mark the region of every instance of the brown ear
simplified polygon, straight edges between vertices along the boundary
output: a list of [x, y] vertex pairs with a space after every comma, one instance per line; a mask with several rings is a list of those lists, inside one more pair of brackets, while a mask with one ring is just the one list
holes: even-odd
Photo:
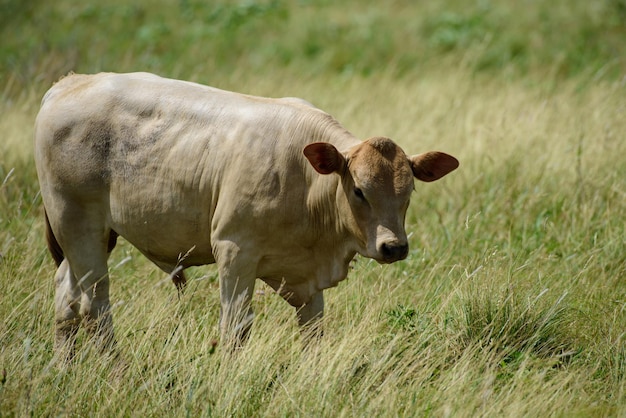
[[441, 152], [432, 151], [418, 155], [409, 158], [412, 170], [415, 177], [420, 180], [425, 182], [429, 182], [437, 180], [441, 178], [457, 168], [459, 164], [458, 160], [454, 157]]
[[321, 174], [330, 174], [334, 172], [341, 171], [345, 163], [345, 159], [341, 153], [332, 145], [328, 143], [318, 142], [309, 144], [304, 148], [303, 153], [316, 171]]

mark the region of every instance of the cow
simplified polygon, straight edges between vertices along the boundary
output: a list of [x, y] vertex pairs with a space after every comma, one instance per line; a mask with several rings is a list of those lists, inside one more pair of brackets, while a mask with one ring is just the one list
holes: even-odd
[[427, 182], [439, 179], [459, 166], [456, 158], [441, 152], [428, 152], [410, 157], [392, 140], [381, 136], [360, 141], [331, 116], [302, 99], [256, 97], [146, 73], [101, 73], [93, 75], [71, 74], [60, 79], [44, 96], [36, 119], [34, 140], [35, 160], [45, 215], [47, 245], [57, 265], [55, 277], [55, 350], [72, 349], [80, 324], [105, 348], [115, 345], [110, 307], [107, 260], [120, 235], [171, 277], [179, 289], [185, 288], [184, 268], [216, 263], [219, 275], [221, 339], [239, 345], [245, 341], [253, 316], [251, 304], [256, 278], [266, 283], [296, 309], [299, 325], [305, 329], [320, 321], [324, 308], [323, 292], [347, 277], [350, 262], [358, 254], [384, 264], [407, 258], [408, 243], [404, 222], [415, 179]]

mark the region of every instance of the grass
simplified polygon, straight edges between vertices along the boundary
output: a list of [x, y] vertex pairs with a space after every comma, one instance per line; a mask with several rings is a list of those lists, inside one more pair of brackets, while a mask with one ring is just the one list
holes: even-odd
[[[0, 7], [27, 8], [7, 25], [23, 25], [24, 31], [3, 38], [0, 75], [0, 247], [0, 416], [626, 416], [626, 238], [625, 91], [622, 46], [612, 42], [624, 30], [618, 18], [623, 3], [616, 0], [590, 4], [538, 3], [523, 10], [515, 2], [475, 3], [463, 7], [454, 1], [421, 5], [397, 1], [384, 11], [368, 5], [348, 14], [354, 3], [302, 2], [296, 7], [284, 2], [223, 3], [211, 9], [193, 1], [118, 7], [90, 4], [71, 7], [66, 3], [0, 2]], [[282, 300], [262, 285], [253, 302], [257, 316], [249, 345], [232, 357], [215, 346], [219, 306], [215, 267], [192, 269], [188, 293], [179, 301], [169, 280], [122, 239], [111, 260], [113, 314], [119, 343], [119, 357], [101, 357], [81, 334], [77, 361], [67, 368], [53, 365], [53, 264], [45, 249], [40, 197], [32, 158], [32, 128], [40, 97], [52, 80], [71, 68], [82, 71], [145, 69], [261, 95], [303, 97], [334, 115], [359, 137], [389, 135], [411, 153], [437, 148], [459, 157], [461, 168], [438, 183], [417, 185], [406, 221], [412, 247], [408, 260], [384, 267], [359, 257], [348, 279], [327, 292], [326, 335], [317, 348], [302, 353], [294, 313]], [[212, 31], [229, 35], [215, 42], [201, 43]], [[107, 35], [95, 33], [110, 18]], [[389, 67], [376, 62], [379, 57], [394, 61]], [[578, 45], [583, 32], [592, 46]], [[227, 53], [228, 38], [236, 45], [231, 56]], [[613, 50], [610, 58], [593, 45]], [[220, 62], [205, 59], [215, 53]]]
[[146, 70], [210, 84], [231, 80], [233, 86], [240, 86], [239, 76], [254, 73], [264, 77], [278, 78], [276, 72], [284, 68], [305, 77], [318, 77], [320, 73], [369, 76], [385, 71], [398, 76], [409, 76], [418, 72], [464, 67], [470, 72], [502, 75], [516, 79], [530, 75], [549, 81], [581, 74], [590, 79], [617, 79], [626, 69], [624, 37], [626, 33], [626, 8], [624, 0], [601, 0], [593, 2], [537, 1], [530, 6], [522, 2], [480, 0], [476, 1], [448, 0], [417, 5], [405, 0], [393, 0], [382, 8], [378, 2], [348, 0], [339, 4], [325, 0], [306, 0], [291, 2], [282, 0], [216, 1], [209, 3], [197, 0], [151, 0], [132, 3], [115, 0], [106, 3], [32, 0], [0, 0], [0, 29], [3, 41], [0, 45], [0, 95], [11, 99], [34, 87], [41, 93], [61, 75], [71, 70], [81, 72]]

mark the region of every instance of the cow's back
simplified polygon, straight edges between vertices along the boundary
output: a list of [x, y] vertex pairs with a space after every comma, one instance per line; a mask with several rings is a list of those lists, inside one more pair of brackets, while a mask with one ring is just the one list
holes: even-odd
[[[337, 123], [329, 116], [308, 104], [293, 99], [283, 100], [262, 98], [229, 92], [189, 82], [166, 79], [147, 73], [120, 74], [102, 73], [95, 75], [71, 75], [62, 79], [49, 90], [44, 97], [36, 125], [35, 147], [39, 151], [38, 162], [48, 166], [59, 174], [74, 174], [82, 180], [91, 175], [106, 180], [125, 175], [130, 169], [135, 174], [157, 169], [149, 160], [157, 160], [159, 166], [168, 167], [178, 172], [189, 168], [189, 161], [200, 161], [206, 152], [212, 154], [210, 165], [219, 176], [233, 166], [239, 169], [247, 161], [258, 162], [259, 158], [293, 160], [294, 152], [300, 158], [302, 147], [319, 136], [325, 125], [333, 126]], [[71, 178], [63, 176], [62, 183], [73, 183]], [[71, 173], [64, 166], [73, 166]]]

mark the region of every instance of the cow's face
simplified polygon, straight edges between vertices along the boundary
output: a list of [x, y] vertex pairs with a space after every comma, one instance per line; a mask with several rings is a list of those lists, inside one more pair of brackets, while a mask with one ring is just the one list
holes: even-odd
[[351, 229], [362, 245], [361, 254], [383, 263], [389, 263], [406, 258], [408, 251], [408, 244], [404, 225], [404, 221], [414, 183], [409, 161], [402, 149], [390, 140], [382, 138], [374, 138], [360, 144], [349, 151], [347, 155], [347, 169], [342, 177], [341, 193], [345, 196], [344, 203], [349, 207], [341, 212], [350, 212]]
[[432, 181], [442, 177], [458, 166], [458, 160], [444, 153], [432, 152], [408, 158], [403, 150], [388, 138], [372, 138], [341, 154], [333, 145], [326, 143], [309, 144], [304, 151], [312, 166], [321, 174], [335, 173], [341, 175], [341, 185], [338, 190], [337, 202], [340, 215], [344, 223], [356, 238], [359, 245], [359, 254], [374, 259], [381, 263], [390, 263], [406, 258], [408, 251], [408, 244], [404, 225], [404, 221], [415, 177], [423, 181]]

